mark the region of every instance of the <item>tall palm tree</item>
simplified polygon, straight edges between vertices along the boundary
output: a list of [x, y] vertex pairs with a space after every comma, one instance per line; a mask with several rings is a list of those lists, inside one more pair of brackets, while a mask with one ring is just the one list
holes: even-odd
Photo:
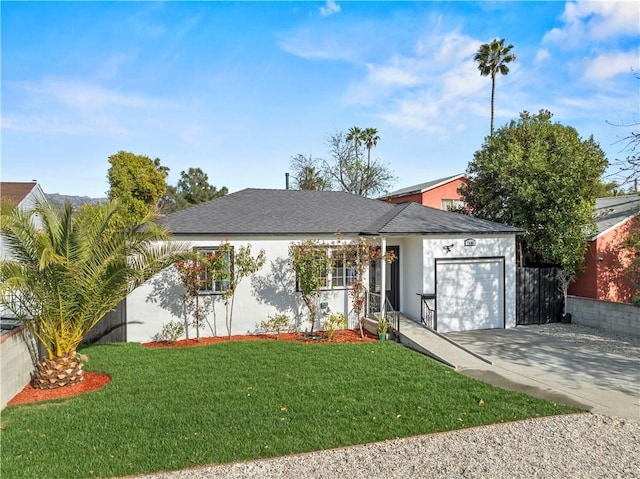
[[359, 145], [363, 142], [364, 138], [364, 132], [360, 127], [354, 126], [349, 129], [347, 133], [346, 140], [349, 142], [353, 142], [355, 150], [355, 156], [356, 162], [358, 159], [358, 149]]
[[362, 134], [363, 141], [368, 151], [368, 160], [367, 167], [370, 168], [370, 157], [371, 149], [377, 145], [377, 143], [380, 139], [377, 129], [369, 127], [364, 130]]
[[61, 210], [45, 202], [36, 203], [32, 210], [25, 211], [15, 207], [3, 208], [0, 229], [5, 256], [0, 262], [0, 304], [14, 313], [43, 346], [47, 354], [37, 363], [33, 387], [52, 389], [77, 383], [83, 379], [82, 365], [75, 350], [92, 328], [136, 287], [176, 261], [188, 257], [190, 252], [187, 244], [169, 241], [168, 232], [151, 221], [150, 214], [135, 224], [123, 224], [120, 202], [114, 201], [103, 205], [85, 206], [75, 211], [68, 202]]
[[494, 127], [494, 110], [495, 82], [497, 74], [507, 75], [509, 71], [507, 64], [516, 60], [516, 55], [511, 53], [513, 45], [504, 46], [504, 39], [494, 39], [489, 43], [481, 45], [474, 57], [474, 61], [478, 62], [478, 68], [482, 76], [491, 76], [492, 81], [491, 102], [491, 120], [490, 133], [493, 137]]

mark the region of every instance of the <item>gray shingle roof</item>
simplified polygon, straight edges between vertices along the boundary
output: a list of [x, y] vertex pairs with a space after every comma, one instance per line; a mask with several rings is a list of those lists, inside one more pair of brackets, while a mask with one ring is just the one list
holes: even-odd
[[608, 197], [596, 199], [596, 219], [598, 235], [636, 215], [640, 214], [640, 196], [636, 195], [623, 195], [625, 196]]
[[283, 190], [246, 189], [169, 215], [159, 221], [177, 235], [203, 234], [220, 235], [248, 235], [333, 234], [339, 231], [344, 234], [413, 234], [446, 233], [518, 233], [519, 229], [467, 216], [435, 209], [413, 203], [394, 204], [366, 198], [343, 192]]

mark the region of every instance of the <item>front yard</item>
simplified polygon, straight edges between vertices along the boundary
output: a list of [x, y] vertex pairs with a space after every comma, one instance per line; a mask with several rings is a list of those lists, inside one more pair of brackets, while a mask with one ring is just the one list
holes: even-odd
[[81, 352], [89, 357], [85, 370], [111, 373], [113, 381], [101, 390], [65, 400], [8, 407], [2, 413], [2, 459], [0, 475], [4, 478], [52, 478], [113, 477], [304, 452], [541, 416], [577, 412], [577, 409], [503, 390], [463, 376], [427, 358], [389, 341], [354, 344], [309, 344], [278, 341], [238, 341], [191, 348], [149, 349], [136, 344], [92, 345]]

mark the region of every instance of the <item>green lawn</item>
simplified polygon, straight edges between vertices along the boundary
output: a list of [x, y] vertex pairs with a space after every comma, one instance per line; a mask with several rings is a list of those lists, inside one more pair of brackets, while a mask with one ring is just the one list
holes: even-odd
[[56, 478], [111, 477], [304, 452], [519, 419], [579, 411], [572, 408], [500, 389], [466, 377], [392, 342], [348, 344], [309, 344], [269, 341], [230, 342], [194, 348], [146, 349], [137, 344], [94, 345], [81, 351], [90, 358], [85, 370], [111, 373], [113, 381], [99, 391], [64, 400], [5, 408], [2, 414], [1, 478]]

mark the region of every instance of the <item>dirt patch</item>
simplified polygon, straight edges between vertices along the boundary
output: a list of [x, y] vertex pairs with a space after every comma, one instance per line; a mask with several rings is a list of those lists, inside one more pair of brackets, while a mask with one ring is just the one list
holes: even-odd
[[29, 384], [19, 393], [7, 403], [9, 406], [14, 405], [60, 399], [74, 396], [99, 389], [105, 386], [111, 381], [111, 377], [107, 374], [92, 372], [85, 372], [83, 380], [79, 383], [73, 385], [55, 389], [48, 390], [38, 389]]
[[[231, 341], [251, 341], [260, 340], [287, 341], [313, 343], [325, 343], [329, 342], [342, 343], [354, 343], [372, 341], [378, 340], [372, 333], [365, 331], [365, 337], [361, 339], [359, 330], [339, 330], [330, 342], [325, 332], [317, 332], [313, 337], [300, 333], [281, 333], [279, 339], [275, 334], [255, 335], [235, 335], [231, 337]], [[201, 346], [230, 341], [227, 336], [219, 336], [215, 337], [203, 337], [199, 341], [195, 339], [181, 340], [172, 343], [165, 341], [160, 341], [143, 343], [144, 347], [158, 348], [173, 347], [182, 347]]]

